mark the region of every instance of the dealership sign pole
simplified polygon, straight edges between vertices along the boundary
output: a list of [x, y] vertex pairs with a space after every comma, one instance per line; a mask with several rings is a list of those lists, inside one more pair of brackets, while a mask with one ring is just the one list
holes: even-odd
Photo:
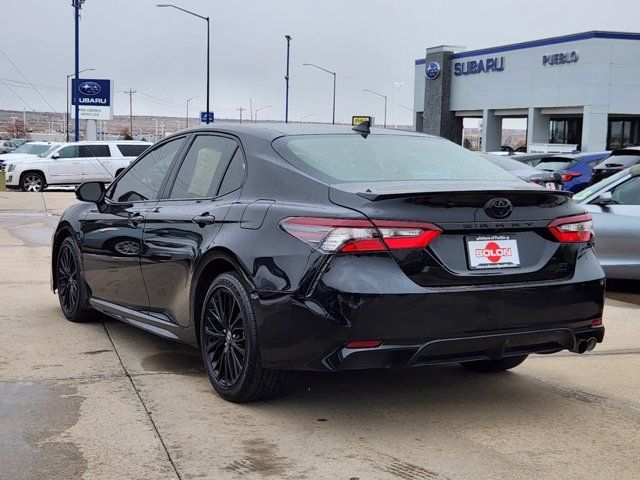
[[[79, 27], [80, 9], [85, 0], [73, 0], [75, 27], [75, 71], [74, 76], [76, 80], [79, 78]], [[74, 138], [76, 142], [79, 140], [79, 105], [77, 101], [74, 101], [75, 105]], [[72, 96], [75, 100], [77, 97], [77, 91], [74, 87], [72, 90]], [[79, 82], [76, 82], [75, 87], [77, 88]]]

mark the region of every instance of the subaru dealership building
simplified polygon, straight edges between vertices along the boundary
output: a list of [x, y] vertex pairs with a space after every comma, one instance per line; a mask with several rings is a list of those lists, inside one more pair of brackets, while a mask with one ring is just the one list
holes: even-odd
[[484, 151], [495, 151], [501, 148], [502, 120], [506, 118], [527, 118], [527, 151], [532, 152], [554, 152], [578, 149], [585, 151], [601, 151], [640, 143], [640, 33], [590, 31], [581, 33], [465, 52], [464, 47], [444, 46], [428, 48], [425, 57], [415, 61], [414, 105], [416, 130], [445, 137], [458, 143], [462, 142], [462, 124], [464, 117], [481, 118]]

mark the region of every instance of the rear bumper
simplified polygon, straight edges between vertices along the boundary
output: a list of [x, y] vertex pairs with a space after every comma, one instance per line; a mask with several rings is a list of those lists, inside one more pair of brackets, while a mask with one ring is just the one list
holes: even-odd
[[[604, 274], [590, 248], [577, 263], [573, 278], [561, 281], [457, 287], [423, 288], [410, 281], [392, 259], [357, 257], [349, 260], [352, 264], [326, 270], [309, 295], [302, 297], [293, 294], [279, 295], [262, 292], [254, 302], [263, 362], [268, 368], [327, 370], [409, 366], [501, 357], [526, 353], [549, 352], [574, 348], [578, 339], [594, 337], [600, 342], [605, 334], [602, 327], [592, 328], [593, 319], [601, 318], [604, 300]], [[383, 340], [379, 348], [354, 350], [344, 348], [349, 341]]]

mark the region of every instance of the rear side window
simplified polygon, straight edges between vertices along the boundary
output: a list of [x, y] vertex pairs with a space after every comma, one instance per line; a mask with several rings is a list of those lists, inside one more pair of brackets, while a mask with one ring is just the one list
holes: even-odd
[[243, 152], [238, 147], [228, 167], [219, 190], [218, 195], [223, 195], [233, 191], [241, 187], [245, 177], [246, 167], [246, 163]]
[[110, 149], [108, 145], [80, 145], [79, 149], [80, 157], [111, 157]]
[[515, 180], [514, 176], [478, 155], [446, 140], [437, 137], [393, 135], [369, 135], [366, 139], [356, 133], [337, 135], [305, 135], [281, 137], [273, 142], [274, 148], [288, 161], [306, 173], [320, 178], [324, 181], [334, 182], [445, 180]]
[[196, 137], [181, 165], [169, 197], [175, 199], [202, 198], [216, 197], [219, 184], [229, 162], [238, 147], [237, 142], [229, 138], [210, 135], [201, 135]]
[[117, 147], [123, 156], [128, 157], [137, 157], [150, 147], [149, 145], [145, 145], [135, 144], [131, 145], [127, 144], [118, 144]]
[[178, 153], [184, 141], [184, 136], [167, 142], [152, 150], [140, 159], [113, 185], [109, 198], [117, 202], [127, 202], [151, 200], [157, 199], [165, 176], [174, 159]]

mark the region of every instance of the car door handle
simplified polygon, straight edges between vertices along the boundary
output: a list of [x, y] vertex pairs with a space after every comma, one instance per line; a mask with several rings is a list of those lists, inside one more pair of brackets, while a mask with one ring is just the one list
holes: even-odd
[[207, 212], [206, 212], [201, 215], [195, 216], [192, 219], [192, 221], [202, 227], [213, 224], [215, 221], [215, 217], [211, 215]]
[[133, 213], [129, 213], [127, 221], [128, 221], [129, 225], [134, 226], [132, 227], [137, 227], [139, 223], [143, 222], [143, 217], [139, 212], [135, 212]]

